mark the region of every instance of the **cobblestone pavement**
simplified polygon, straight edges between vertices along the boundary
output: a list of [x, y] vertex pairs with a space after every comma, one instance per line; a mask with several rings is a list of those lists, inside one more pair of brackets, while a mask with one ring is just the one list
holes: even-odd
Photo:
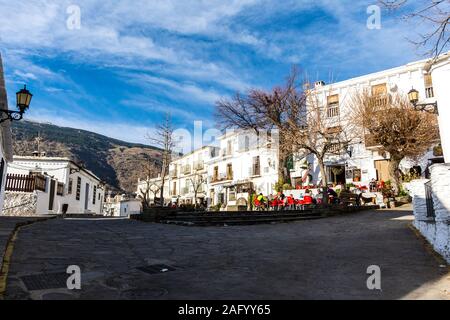
[[[326, 219], [285, 224], [205, 228], [150, 224], [127, 220], [52, 220], [22, 228], [16, 243], [7, 288], [6, 299], [235, 299], [447, 299], [450, 280], [447, 271], [410, 228], [411, 211], [373, 211]], [[59, 289], [28, 291], [21, 278], [28, 275], [63, 273], [69, 265], [79, 265], [82, 271], [82, 290]], [[372, 265], [380, 265], [382, 274], [382, 291], [367, 290], [367, 268]], [[144, 273], [136, 268], [157, 264], [164, 264], [174, 267], [176, 271], [154, 274]]]

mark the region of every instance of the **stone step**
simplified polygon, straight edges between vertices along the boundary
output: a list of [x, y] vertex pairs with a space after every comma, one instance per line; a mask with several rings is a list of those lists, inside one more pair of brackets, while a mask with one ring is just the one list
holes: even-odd
[[280, 217], [276, 218], [272, 217], [267, 217], [257, 218], [255, 217], [247, 219], [239, 219], [217, 220], [161, 220], [160, 223], [166, 224], [170, 224], [184, 226], [196, 226], [200, 227], [209, 226], [224, 226], [247, 225], [263, 224], [280, 223], [285, 223], [304, 220], [311, 220], [320, 219], [324, 217], [320, 215], [311, 215], [309, 216], [285, 217]]
[[300, 218], [313, 216], [317, 216], [317, 214], [311, 212], [293, 213], [281, 213], [269, 214], [265, 213], [248, 215], [239, 214], [217, 215], [218, 216], [210, 215], [192, 215], [186, 216], [182, 215], [170, 216], [162, 218], [162, 220], [171, 221], [169, 220], [180, 221], [218, 221], [233, 220], [270, 219], [293, 218]]

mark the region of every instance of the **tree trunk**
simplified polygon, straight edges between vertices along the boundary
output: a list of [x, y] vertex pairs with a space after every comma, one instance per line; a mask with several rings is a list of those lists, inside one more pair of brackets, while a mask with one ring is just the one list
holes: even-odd
[[328, 180], [326, 171], [323, 158], [319, 157], [316, 154], [316, 157], [318, 160], [319, 165], [322, 178], [321, 180], [321, 184], [323, 192], [323, 198], [322, 200], [324, 205], [327, 205], [329, 202], [328, 191], [327, 186], [328, 188]]
[[319, 166], [322, 178], [321, 181], [321, 185], [322, 187], [326, 187], [328, 184], [327, 172], [326, 171], [323, 158], [321, 158], [316, 155], [316, 157], [318, 161]]
[[389, 173], [392, 179], [391, 183], [393, 191], [395, 195], [399, 195], [398, 194], [400, 190], [401, 181], [399, 169], [400, 162], [403, 160], [403, 157], [394, 155], [391, 154], [391, 158], [389, 164]]
[[283, 183], [283, 184], [288, 183], [290, 183], [290, 175], [288, 172], [286, 165], [287, 160], [288, 156], [285, 152], [281, 151], [279, 151], [278, 162], [278, 174], [279, 180], [282, 179]]

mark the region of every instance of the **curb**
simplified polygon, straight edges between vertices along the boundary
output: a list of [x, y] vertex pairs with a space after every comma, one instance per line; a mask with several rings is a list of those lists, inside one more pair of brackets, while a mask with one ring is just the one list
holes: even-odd
[[14, 228], [10, 235], [5, 247], [4, 250], [3, 258], [0, 265], [0, 300], [4, 300], [5, 292], [6, 294], [6, 289], [7, 279], [15, 242], [17, 238], [19, 232], [23, 227], [31, 225], [36, 223], [43, 222], [54, 219], [56, 219], [56, 215], [55, 217], [44, 218], [40, 218], [35, 220], [26, 221], [17, 223]]
[[445, 265], [448, 272], [450, 273], [450, 265], [444, 258], [444, 257], [437, 252], [432, 245], [420, 232], [414, 225], [411, 221], [408, 225], [409, 228], [422, 243], [422, 244], [427, 252], [432, 255], [437, 262], [441, 265]]

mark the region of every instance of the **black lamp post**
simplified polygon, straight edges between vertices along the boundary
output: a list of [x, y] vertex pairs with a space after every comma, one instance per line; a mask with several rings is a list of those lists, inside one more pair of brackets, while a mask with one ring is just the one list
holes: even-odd
[[23, 89], [22, 89], [16, 93], [16, 102], [18, 111], [9, 110], [5, 109], [0, 109], [1, 118], [0, 119], [0, 123], [4, 122], [8, 120], [12, 121], [17, 120], [21, 120], [23, 117], [23, 115], [29, 107], [31, 100], [33, 95], [26, 89], [26, 84]]
[[352, 158], [354, 149], [353, 146], [347, 146], [346, 150], [345, 150], [347, 154], [348, 154], [350, 158]]
[[418, 103], [419, 101], [419, 92], [415, 89], [413, 88], [409, 91], [408, 96], [409, 100], [414, 107], [416, 111], [423, 111], [434, 114], [438, 115], [438, 106], [437, 102], [429, 103]]

